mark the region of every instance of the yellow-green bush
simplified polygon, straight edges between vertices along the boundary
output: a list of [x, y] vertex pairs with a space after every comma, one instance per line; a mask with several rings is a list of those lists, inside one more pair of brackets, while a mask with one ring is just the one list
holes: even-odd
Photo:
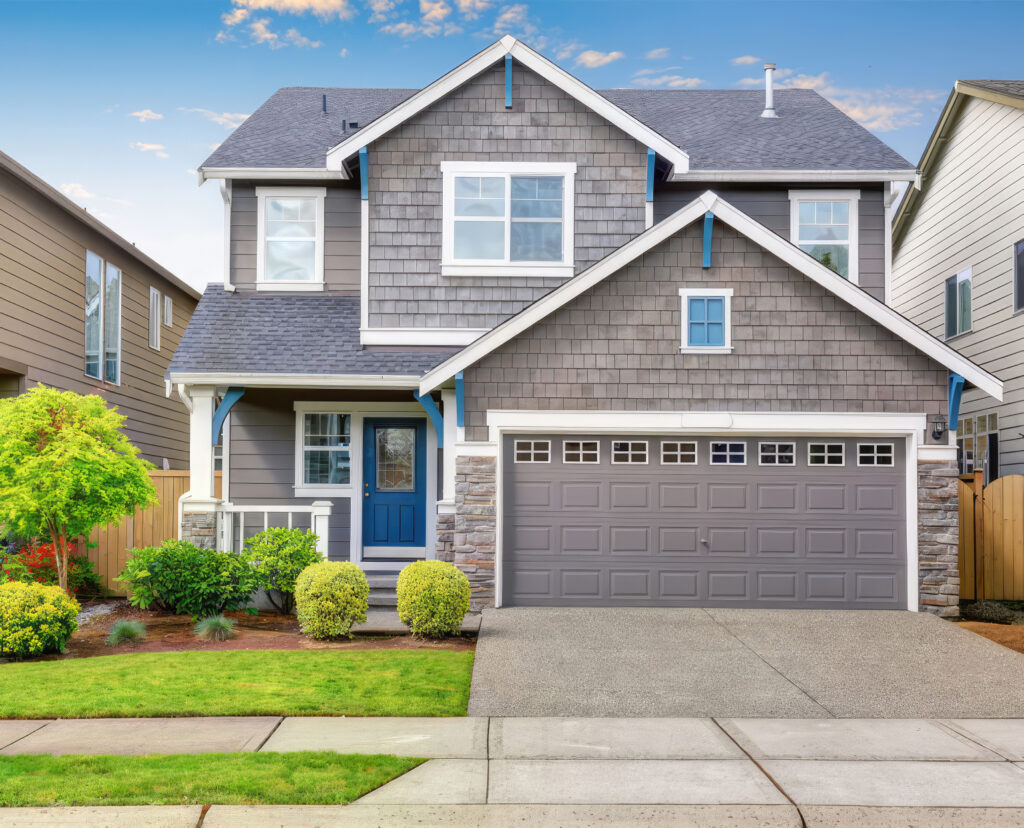
[[0, 585], [0, 656], [23, 658], [51, 652], [62, 652], [71, 636], [77, 628], [77, 616], [81, 606], [58, 587], [32, 583], [10, 582]]
[[297, 577], [295, 583], [295, 600], [298, 620], [303, 633], [317, 639], [327, 639], [342, 636], [351, 636], [351, 628], [354, 623], [365, 622], [369, 591], [367, 579], [361, 569], [354, 563], [322, 561], [308, 566]]
[[405, 567], [400, 573], [397, 584], [397, 607], [401, 621], [407, 624], [414, 635], [434, 638], [458, 634], [464, 617], [470, 606], [470, 585], [466, 576], [451, 563], [434, 560], [415, 562]]

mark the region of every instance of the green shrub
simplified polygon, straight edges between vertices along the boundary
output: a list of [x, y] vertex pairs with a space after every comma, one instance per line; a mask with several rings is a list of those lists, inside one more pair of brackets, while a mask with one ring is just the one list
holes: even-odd
[[470, 606], [470, 586], [467, 577], [451, 563], [434, 560], [414, 562], [405, 567], [399, 575], [397, 585], [397, 604], [400, 620], [409, 626], [413, 635], [432, 638], [458, 634], [464, 617]]
[[112, 647], [127, 643], [137, 643], [143, 641], [146, 636], [145, 626], [141, 621], [121, 619], [114, 622], [106, 639], [105, 644]]
[[987, 600], [982, 600], [961, 604], [961, 619], [1001, 624], [1013, 624], [1018, 620], [1019, 614], [1002, 602]]
[[233, 553], [199, 548], [186, 541], [167, 540], [159, 547], [148, 547], [131, 550], [125, 568], [117, 578], [128, 587], [132, 605], [145, 609], [152, 606], [178, 614], [186, 614], [198, 619], [245, 607], [258, 587], [251, 565]]
[[369, 590], [369, 586], [363, 571], [355, 563], [322, 561], [305, 568], [296, 579], [295, 596], [298, 620], [303, 633], [317, 639], [327, 639], [342, 636], [351, 636], [351, 628], [354, 623], [365, 622]]
[[203, 640], [224, 641], [234, 636], [234, 629], [236, 622], [221, 615], [206, 617], [195, 624], [194, 629], [196, 636]]
[[77, 616], [81, 606], [63, 590], [56, 586], [11, 582], [0, 585], [0, 655], [17, 658], [23, 658], [53, 652], [63, 652], [68, 641], [77, 628]]
[[250, 563], [260, 587], [266, 590], [268, 598], [279, 611], [289, 614], [294, 611], [295, 579], [304, 569], [322, 559], [316, 547], [318, 539], [314, 532], [298, 529], [268, 528], [245, 541], [241, 557]]

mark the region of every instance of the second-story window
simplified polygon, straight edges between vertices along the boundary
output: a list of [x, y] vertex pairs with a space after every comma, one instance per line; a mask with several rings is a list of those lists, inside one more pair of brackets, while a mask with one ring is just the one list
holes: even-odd
[[972, 326], [972, 314], [971, 310], [972, 296], [972, 268], [967, 268], [945, 280], [944, 290], [945, 294], [945, 335], [947, 339], [957, 336], [970, 330]]
[[508, 163], [446, 162], [442, 164], [443, 179], [444, 221], [442, 267], [443, 275], [516, 275], [521, 274], [571, 276], [573, 269], [573, 188], [575, 164], [551, 163]]
[[323, 290], [324, 229], [324, 214], [325, 188], [288, 188], [262, 187], [257, 189], [258, 207], [257, 288], [263, 290]]
[[858, 283], [858, 206], [860, 194], [857, 190], [807, 190], [803, 191], [790, 191], [791, 211], [791, 242], [840, 275], [854, 283]]
[[120, 383], [121, 319], [121, 288], [122, 274], [120, 269], [90, 251], [86, 251], [85, 295], [85, 372], [88, 376], [113, 383]]

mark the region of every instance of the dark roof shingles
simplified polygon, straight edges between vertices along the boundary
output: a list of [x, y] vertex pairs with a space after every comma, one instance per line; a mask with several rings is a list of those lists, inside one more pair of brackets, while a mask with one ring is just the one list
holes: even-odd
[[1019, 98], [1024, 98], [1024, 81], [1020, 80], [1004, 80], [984, 79], [982, 80], [963, 80], [962, 83], [982, 89]]

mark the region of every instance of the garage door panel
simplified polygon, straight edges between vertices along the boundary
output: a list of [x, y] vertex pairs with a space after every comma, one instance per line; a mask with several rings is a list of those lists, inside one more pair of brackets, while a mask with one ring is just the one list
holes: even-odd
[[748, 527], [715, 526], [707, 529], [707, 551], [710, 556], [725, 555], [737, 555], [744, 556], [749, 554], [748, 539]]
[[775, 511], [794, 512], [798, 509], [800, 486], [794, 483], [773, 484], [757, 484], [757, 505], [758, 511]]
[[650, 570], [612, 570], [609, 574], [609, 583], [610, 597], [634, 599], [639, 598], [651, 598], [651, 582], [653, 574]]
[[561, 573], [561, 582], [562, 592], [566, 597], [585, 598], [599, 598], [604, 597], [601, 590], [602, 572], [598, 569], [564, 569]]
[[748, 499], [747, 484], [708, 484], [708, 508], [713, 511], [728, 510], [744, 512], [747, 508]]
[[576, 481], [572, 482], [563, 482], [560, 487], [561, 503], [553, 503], [554, 508], [561, 509], [595, 509], [601, 507], [601, 499], [602, 487], [600, 481], [589, 481], [585, 482]]
[[638, 483], [625, 484], [621, 483], [611, 483], [610, 488], [610, 505], [613, 510], [648, 509], [652, 502], [648, 484]]
[[659, 505], [663, 511], [698, 510], [698, 494], [699, 488], [697, 484], [659, 483]]
[[762, 527], [756, 529], [757, 546], [755, 551], [757, 555], [762, 556], [782, 555], [795, 556], [799, 553], [799, 537], [800, 533], [797, 527], [774, 527], [768, 528]]
[[650, 535], [650, 529], [646, 526], [611, 526], [609, 534], [609, 552], [613, 555], [630, 554], [647, 554], [651, 552]]
[[695, 555], [699, 553], [698, 544], [698, 527], [662, 526], [658, 531], [660, 540], [658, 551], [665, 555]]
[[898, 496], [896, 487], [892, 485], [856, 485], [855, 490], [856, 511], [861, 512], [871, 512], [889, 514], [896, 514], [899, 510], [900, 500]]

